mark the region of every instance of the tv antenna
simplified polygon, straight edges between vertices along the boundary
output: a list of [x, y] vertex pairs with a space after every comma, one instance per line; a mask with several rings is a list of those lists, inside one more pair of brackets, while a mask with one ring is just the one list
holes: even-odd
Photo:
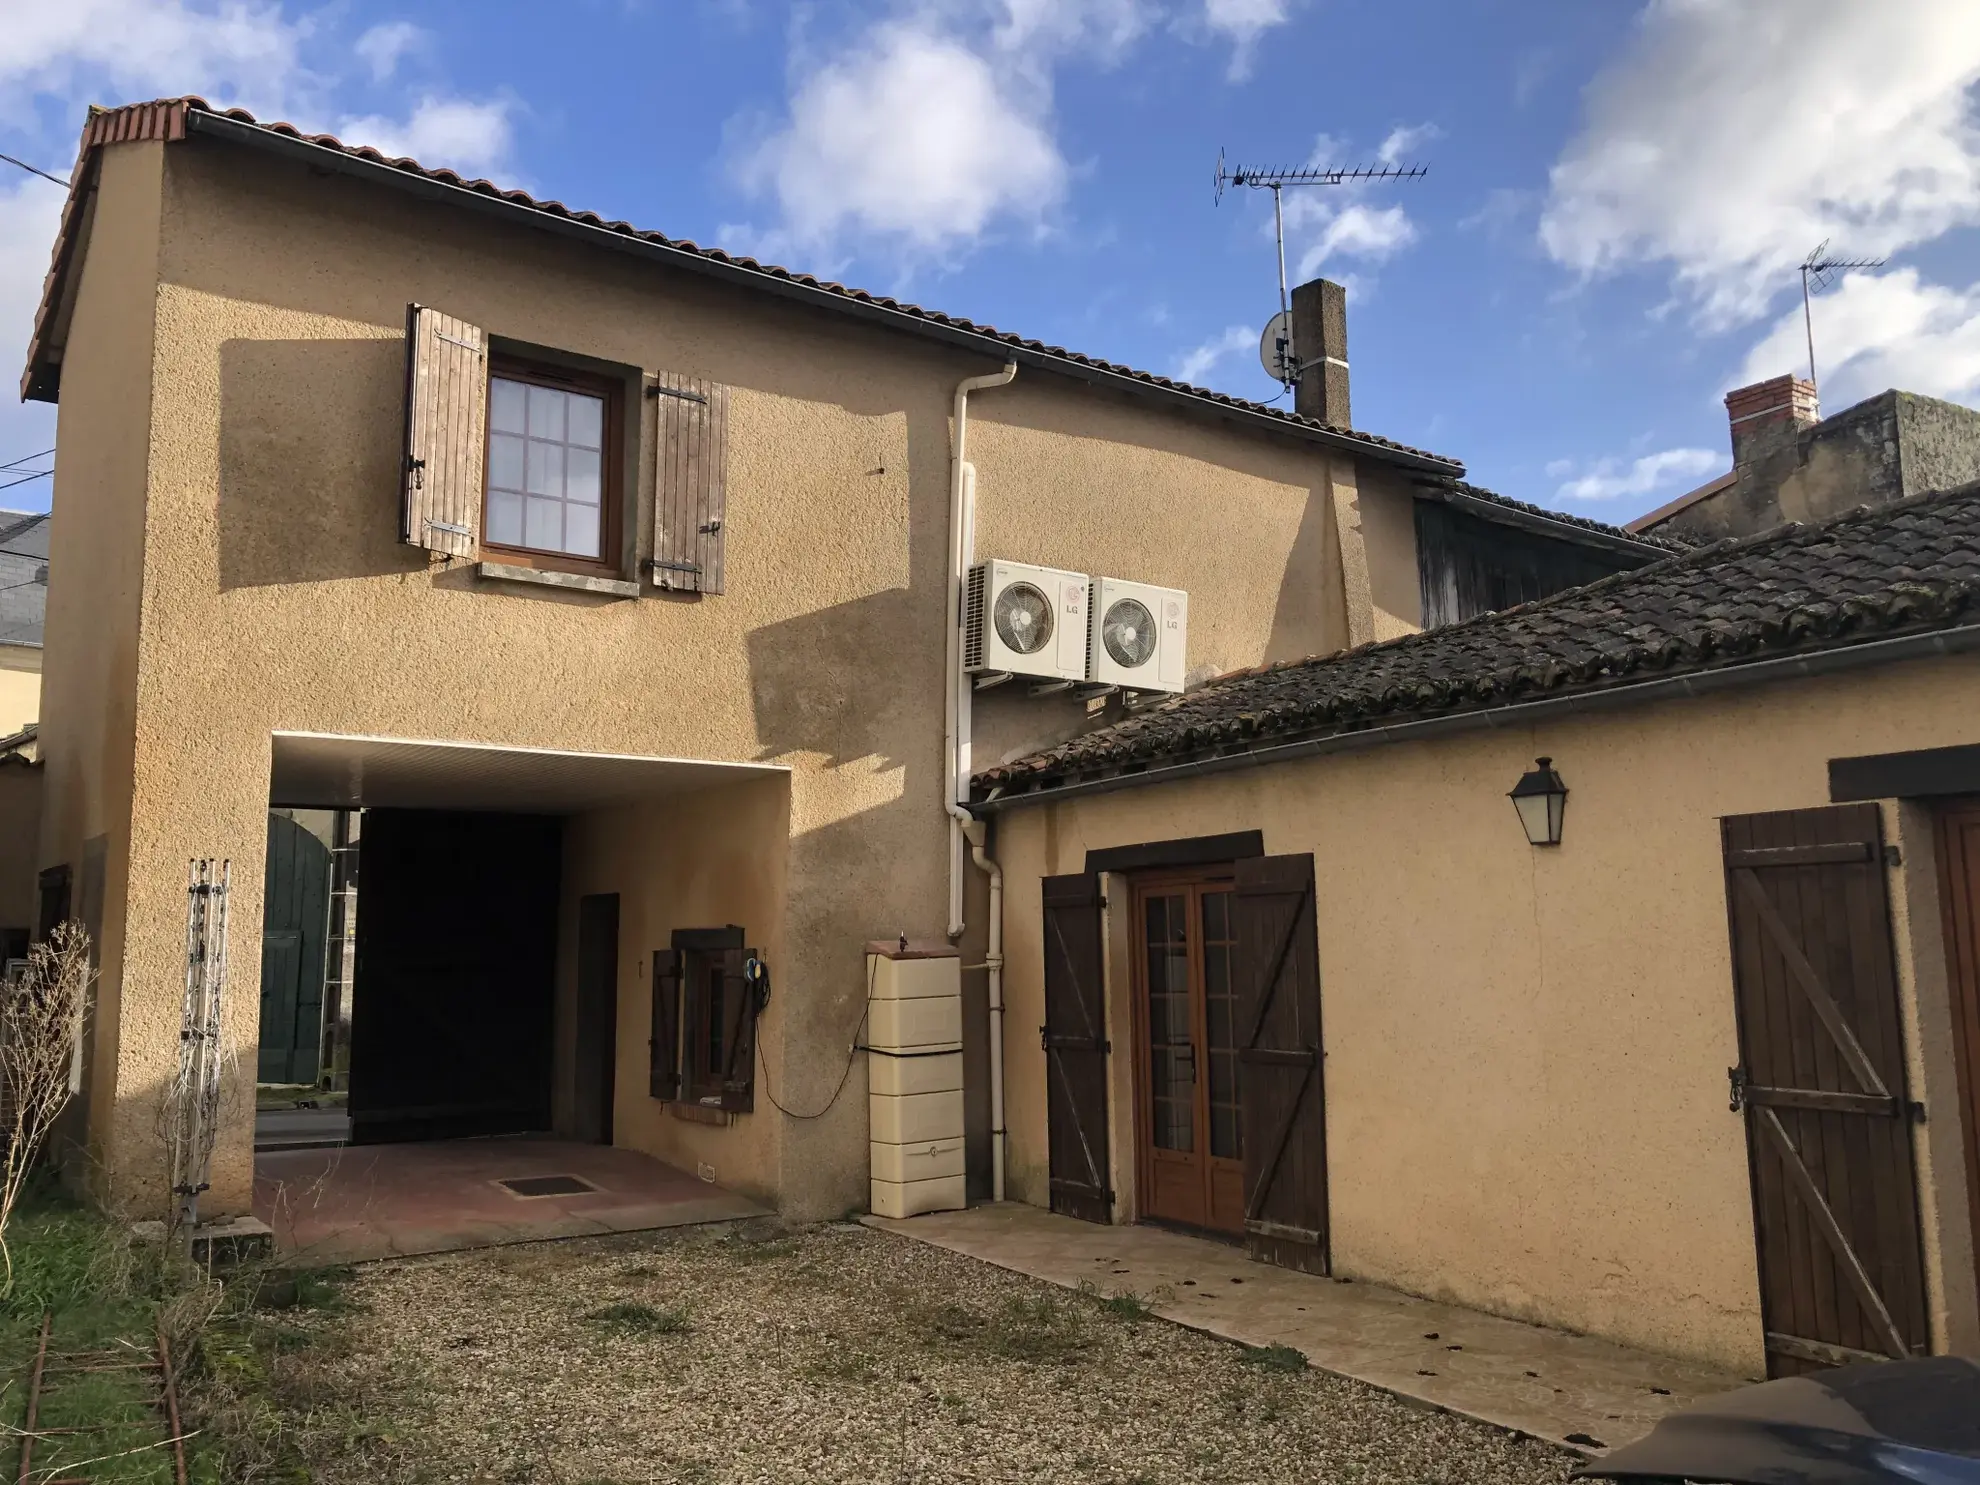
[[1281, 307], [1277, 316], [1268, 324], [1261, 340], [1261, 358], [1267, 372], [1289, 389], [1295, 387], [1301, 370], [1292, 342], [1284, 241], [1282, 193], [1286, 186], [1322, 185], [1335, 186], [1363, 181], [1416, 179], [1427, 175], [1427, 166], [1370, 165], [1255, 168], [1226, 165], [1224, 152], [1220, 149], [1215, 178], [1213, 201], [1219, 204], [1227, 186], [1269, 190], [1273, 195]]
[[1812, 327], [1812, 295], [1828, 287], [1838, 275], [1851, 270], [1883, 267], [1888, 259], [1849, 259], [1829, 254], [1829, 239], [1824, 239], [1799, 266], [1804, 303], [1804, 320], [1808, 351], [1811, 387], [1816, 387], [1819, 395]]

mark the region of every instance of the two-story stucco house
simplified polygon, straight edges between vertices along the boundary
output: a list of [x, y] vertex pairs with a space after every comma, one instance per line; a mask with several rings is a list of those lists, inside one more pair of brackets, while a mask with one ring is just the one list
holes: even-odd
[[[190, 859], [232, 864], [226, 1033], [234, 1065], [276, 1082], [348, 1077], [353, 1138], [386, 1141], [541, 1128], [647, 1152], [798, 1214], [838, 1213], [867, 1199], [870, 1132], [861, 1042], [872, 940], [951, 938], [980, 970], [987, 910], [957, 808], [973, 772], [1125, 716], [1131, 699], [1093, 686], [977, 688], [956, 666], [959, 589], [973, 559], [995, 557], [1186, 591], [1190, 678], [1335, 651], [1651, 560], [1654, 543], [1465, 486], [1458, 463], [1347, 427], [1345, 359], [1288, 414], [183, 99], [91, 114], [22, 386], [60, 409], [41, 735], [43, 915], [73, 912], [96, 931], [101, 974], [86, 1040], [87, 1137], [113, 1197], [153, 1204], [163, 1180], [157, 1105], [180, 1053]], [[308, 811], [341, 812], [326, 841], [363, 863], [346, 1003], [273, 982], [321, 959], [326, 920], [293, 908], [322, 885]], [[990, 1121], [983, 975], [964, 972], [970, 1177], [987, 1182]], [[232, 1102], [206, 1210], [246, 1209], [254, 1154], [245, 1102]]]

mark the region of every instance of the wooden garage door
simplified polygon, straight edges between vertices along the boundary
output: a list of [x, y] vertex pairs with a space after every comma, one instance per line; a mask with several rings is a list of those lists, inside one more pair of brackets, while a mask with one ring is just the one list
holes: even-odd
[[1770, 1375], [1788, 1375], [1832, 1365], [1924, 1353], [1929, 1347], [1912, 1141], [1879, 812], [1873, 804], [1729, 817], [1722, 822], [1741, 1062], [1732, 1072], [1733, 1105], [1746, 1119], [1762, 1306]]
[[1258, 1259], [1316, 1274], [1329, 1272], [1328, 1207], [1320, 988], [1313, 865], [1310, 854], [1257, 858], [1236, 863], [1233, 910], [1238, 1050], [1244, 1169], [1244, 1226], [1248, 1251]]
[[1050, 1202], [1053, 1211], [1099, 1223], [1111, 1221], [1112, 1194], [1108, 1179], [1107, 1059], [1110, 1049], [1105, 1032], [1101, 900], [1097, 874], [1079, 874], [1043, 878], [1043, 911], [1045, 1024], [1039, 1029], [1046, 1059]]

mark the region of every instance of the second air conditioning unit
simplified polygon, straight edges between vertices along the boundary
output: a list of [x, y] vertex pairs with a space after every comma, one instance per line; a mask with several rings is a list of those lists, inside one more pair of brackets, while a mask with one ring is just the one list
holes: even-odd
[[1006, 674], [1076, 682], [1086, 678], [1088, 639], [1087, 608], [1090, 580], [1085, 574], [993, 559], [969, 568], [964, 607], [964, 669], [975, 674]]
[[1102, 576], [1093, 580], [1089, 605], [1088, 667], [1087, 680], [1135, 691], [1180, 693], [1184, 688], [1188, 603], [1186, 592]]

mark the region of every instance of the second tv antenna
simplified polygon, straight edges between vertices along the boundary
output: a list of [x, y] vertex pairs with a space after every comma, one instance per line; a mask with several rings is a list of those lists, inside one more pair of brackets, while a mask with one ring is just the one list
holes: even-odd
[[1261, 341], [1261, 357], [1267, 371], [1289, 389], [1296, 387], [1301, 368], [1292, 340], [1289, 299], [1285, 261], [1282, 194], [1286, 186], [1317, 185], [1340, 185], [1363, 181], [1416, 179], [1427, 175], [1427, 166], [1372, 165], [1259, 168], [1226, 165], [1224, 152], [1220, 149], [1215, 178], [1214, 201], [1220, 203], [1226, 187], [1246, 187], [1273, 192], [1281, 308], [1268, 326]]
[[1830, 240], [1824, 239], [1799, 266], [1804, 307], [1804, 323], [1808, 350], [1811, 387], [1818, 387], [1812, 325], [1811, 295], [1827, 288], [1837, 275], [1856, 270], [1884, 267], [1887, 259], [1852, 258], [1830, 251]]

